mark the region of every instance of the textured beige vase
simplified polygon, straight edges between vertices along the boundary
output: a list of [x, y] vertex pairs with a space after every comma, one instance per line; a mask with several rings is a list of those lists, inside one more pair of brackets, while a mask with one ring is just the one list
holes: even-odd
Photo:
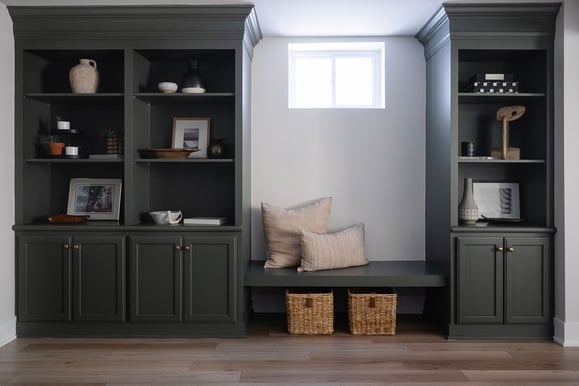
[[97, 69], [97, 65], [95, 61], [91, 59], [80, 59], [80, 63], [71, 68], [69, 75], [70, 84], [73, 93], [96, 93], [98, 88], [99, 76]]

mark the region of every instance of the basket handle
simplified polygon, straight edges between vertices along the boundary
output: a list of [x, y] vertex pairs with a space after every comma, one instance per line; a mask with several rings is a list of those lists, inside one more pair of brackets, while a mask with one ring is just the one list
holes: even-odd
[[374, 297], [370, 297], [369, 300], [368, 307], [371, 308], [375, 308], [376, 306], [376, 298]]
[[313, 306], [313, 299], [311, 298], [306, 298], [305, 305], [305, 307], [312, 308]]

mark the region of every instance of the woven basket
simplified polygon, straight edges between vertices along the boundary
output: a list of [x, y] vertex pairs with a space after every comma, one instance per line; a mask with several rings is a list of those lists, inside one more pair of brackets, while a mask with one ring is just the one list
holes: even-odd
[[396, 312], [397, 296], [391, 288], [370, 288], [366, 289], [348, 289], [348, 321], [351, 334], [358, 335], [395, 335], [396, 331]]
[[334, 312], [333, 294], [332, 290], [310, 289], [303, 290], [289, 289], [286, 292], [286, 303], [288, 326], [288, 332], [291, 334], [303, 334], [307, 335], [328, 334], [332, 334], [334, 330], [333, 324]]

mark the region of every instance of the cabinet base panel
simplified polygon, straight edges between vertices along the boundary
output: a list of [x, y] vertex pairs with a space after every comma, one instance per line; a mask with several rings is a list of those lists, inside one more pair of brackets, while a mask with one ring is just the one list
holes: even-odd
[[467, 325], [449, 324], [448, 339], [512, 339], [549, 340], [553, 339], [553, 325]]
[[193, 324], [181, 323], [65, 323], [43, 322], [19, 322], [16, 326], [17, 337], [70, 337], [79, 338], [83, 337], [92, 338], [233, 338], [246, 336], [246, 323], [229, 324], [211, 323], [197, 323]]

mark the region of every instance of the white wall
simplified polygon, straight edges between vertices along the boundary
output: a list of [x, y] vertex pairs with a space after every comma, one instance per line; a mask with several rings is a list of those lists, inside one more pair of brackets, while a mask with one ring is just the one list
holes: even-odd
[[14, 235], [10, 227], [14, 224], [14, 98], [14, 42], [12, 30], [12, 23], [5, 6], [0, 3], [0, 51], [4, 53], [0, 57], [0, 82], [2, 86], [0, 94], [0, 130], [3, 141], [0, 141], [0, 173], [3, 183], [0, 192], [0, 237], [1, 252], [0, 257], [0, 346], [15, 338], [15, 306], [14, 253]]
[[341, 110], [324, 109], [288, 110], [287, 85], [287, 43], [302, 42], [308, 39], [264, 38], [256, 48], [253, 62], [252, 115], [252, 244], [253, 259], [265, 259], [260, 207], [262, 201], [285, 207], [296, 206], [323, 196], [333, 196], [333, 203], [329, 226], [330, 230], [338, 230], [360, 222], [366, 225], [366, 252], [370, 260], [424, 260], [425, 160], [425, 64], [422, 46], [412, 37], [384, 38], [386, 46], [386, 109], [368, 110], [345, 109]]
[[555, 80], [556, 88], [556, 127], [557, 137], [555, 142], [556, 170], [556, 205], [555, 218], [558, 231], [556, 235], [555, 293], [556, 301], [554, 324], [555, 328], [554, 340], [566, 346], [579, 346], [579, 303], [576, 296], [579, 292], [579, 241], [576, 236], [579, 232], [579, 223], [576, 218], [579, 213], [579, 186], [577, 165], [579, 165], [579, 110], [577, 106], [579, 99], [579, 78], [576, 73], [579, 65], [579, 1], [565, 1], [557, 25], [565, 33], [557, 35], [556, 44]]

